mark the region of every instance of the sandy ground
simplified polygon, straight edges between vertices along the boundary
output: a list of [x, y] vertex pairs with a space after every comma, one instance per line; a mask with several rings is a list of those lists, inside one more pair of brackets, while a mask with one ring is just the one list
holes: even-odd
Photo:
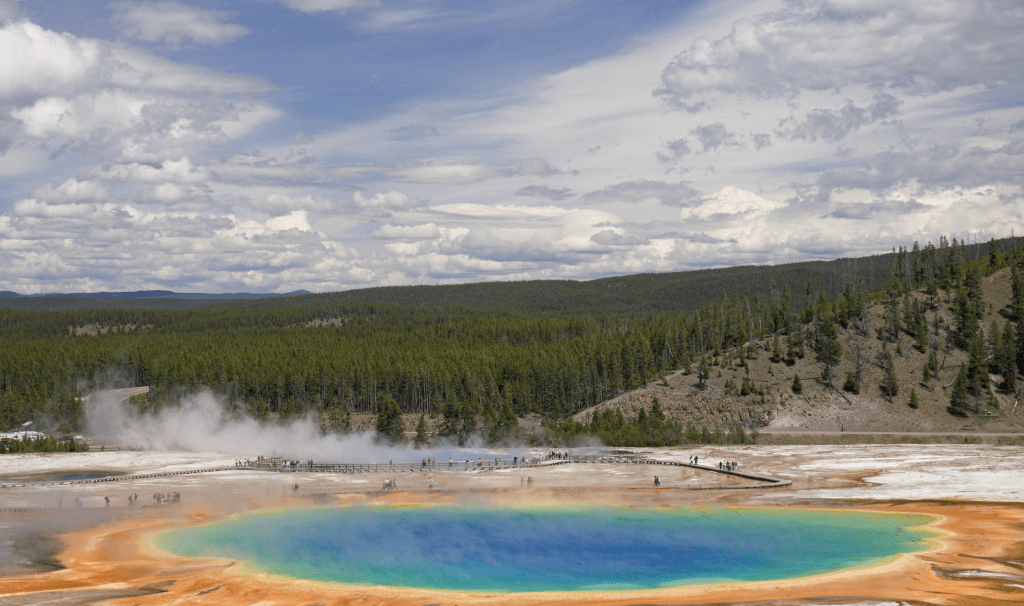
[[[86, 484], [36, 484], [0, 489], [0, 605], [42, 604], [382, 604], [710, 604], [903, 606], [925, 604], [1024, 605], [1024, 447], [898, 445], [890, 446], [745, 446], [686, 449], [632, 449], [660, 461], [685, 461], [695, 453], [712, 466], [721, 460], [738, 461], [740, 471], [793, 480], [791, 487], [756, 490], [724, 489], [752, 481], [684, 467], [628, 464], [568, 464], [528, 470], [475, 471], [447, 470], [350, 474], [279, 473], [235, 470]], [[148, 539], [153, 532], [173, 525], [197, 523], [258, 508], [361, 503], [425, 503], [447, 504], [471, 502], [521, 506], [574, 503], [601, 503], [642, 507], [671, 507], [704, 505], [849, 508], [920, 513], [936, 516], [935, 527], [945, 533], [935, 551], [906, 555], [883, 566], [807, 579], [666, 589], [654, 591], [485, 595], [374, 587], [351, 587], [246, 573], [233, 561], [176, 558], [153, 548]], [[6, 455], [0, 459], [0, 479], [41, 480], [64, 474], [101, 471], [123, 474], [164, 473], [232, 466], [235, 457], [214, 453], [109, 452], [41, 455]], [[181, 492], [181, 504], [157, 507], [153, 493]], [[384, 493], [379, 490], [384, 477], [396, 478], [400, 490]], [[128, 494], [138, 494], [141, 507], [127, 508]], [[663, 489], [652, 488], [654, 474], [661, 476]], [[522, 486], [527, 476], [534, 478], [532, 490]], [[437, 490], [427, 490], [432, 477]]]

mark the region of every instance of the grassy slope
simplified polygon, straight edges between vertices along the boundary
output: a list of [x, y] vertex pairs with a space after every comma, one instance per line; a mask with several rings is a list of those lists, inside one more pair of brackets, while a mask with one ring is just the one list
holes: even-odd
[[[1024, 405], [1015, 403], [1015, 396], [995, 392], [1000, 405], [996, 410], [981, 402], [981, 413], [966, 419], [958, 419], [947, 412], [949, 390], [961, 363], [967, 360], [966, 352], [953, 349], [948, 355], [937, 379], [933, 379], [927, 387], [921, 382], [925, 355], [913, 348], [911, 338], [903, 334], [901, 341], [904, 357], [896, 359], [896, 371], [900, 386], [897, 396], [890, 402], [881, 392], [882, 370], [866, 361], [862, 361], [862, 381], [860, 395], [838, 392], [815, 380], [821, 373], [821, 365], [813, 361], [813, 353], [808, 349], [806, 358], [789, 367], [784, 363], [772, 364], [766, 352], [749, 361], [751, 379], [765, 390], [765, 403], [756, 395], [725, 395], [725, 382], [731, 378], [738, 387], [746, 374], [742, 368], [714, 368], [704, 392], [696, 390], [696, 376], [677, 371], [666, 376], [668, 388], [660, 380], [601, 404], [594, 408], [620, 407], [626, 416], [633, 416], [637, 407], [648, 407], [655, 396], [670, 417], [687, 424], [726, 428], [738, 423], [752, 429], [811, 431], [918, 432], [945, 432], [978, 431], [995, 433], [1024, 431]], [[875, 336], [875, 328], [881, 324], [881, 307], [876, 305], [871, 311], [870, 337], [861, 337], [852, 330], [840, 330], [843, 347], [842, 361], [836, 372], [835, 386], [840, 388], [847, 372], [855, 371], [857, 343], [863, 359], [875, 359], [882, 349], [882, 343]], [[1006, 318], [999, 313], [1005, 310], [1010, 300], [1009, 272], [1008, 268], [982, 280], [987, 311], [980, 323], [986, 334], [993, 318], [1002, 330]], [[951, 304], [940, 292], [938, 311], [947, 326], [952, 324]], [[804, 388], [803, 396], [794, 394], [791, 389], [792, 376], [799, 372]], [[912, 387], [918, 395], [919, 409], [913, 410], [908, 405]], [[593, 408], [575, 415], [578, 420], [586, 420]], [[926, 314], [931, 328], [933, 312]], [[888, 350], [894, 353], [896, 345], [890, 344]]]

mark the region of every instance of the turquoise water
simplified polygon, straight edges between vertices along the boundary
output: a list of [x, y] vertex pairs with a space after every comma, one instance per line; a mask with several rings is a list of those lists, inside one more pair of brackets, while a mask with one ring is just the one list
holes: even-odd
[[639, 510], [607, 507], [510, 509], [459, 507], [349, 507], [324, 509], [303, 509], [248, 515], [206, 526], [175, 529], [160, 536], [159, 543], [164, 550], [186, 556], [218, 556], [240, 560], [257, 570], [292, 577], [351, 584], [500, 592], [644, 589], [709, 582], [750, 581], [807, 576], [864, 565], [895, 554], [923, 550], [932, 532], [912, 527], [930, 522], [927, 516], [814, 510], [710, 509]]

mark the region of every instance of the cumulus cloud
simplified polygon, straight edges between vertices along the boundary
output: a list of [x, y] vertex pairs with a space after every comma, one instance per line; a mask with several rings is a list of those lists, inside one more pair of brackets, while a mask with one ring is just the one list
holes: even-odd
[[17, 61], [0, 61], [0, 102], [13, 103], [17, 106], [36, 98], [58, 92], [70, 93], [88, 85], [101, 77], [101, 64], [110, 58], [110, 49], [105, 43], [94, 40], [83, 40], [67, 34], [58, 34], [27, 21], [7, 22], [0, 30], [0, 54], [6, 57], [18, 57]]
[[665, 145], [667, 152], [658, 152], [658, 158], [665, 162], [678, 160], [691, 153], [693, 153], [686, 138], [680, 138], [667, 142]]
[[108, 190], [99, 180], [80, 180], [73, 177], [68, 179], [59, 185], [46, 184], [33, 190], [33, 196], [51, 201], [93, 200], [103, 198], [108, 195]]
[[878, 122], [899, 114], [899, 106], [903, 103], [894, 96], [886, 93], [876, 93], [872, 104], [865, 107], [857, 107], [852, 100], [847, 100], [844, 106], [838, 110], [826, 109], [816, 109], [809, 111], [802, 121], [796, 122], [792, 121], [776, 131], [778, 135], [793, 139], [798, 139], [813, 142], [819, 139], [830, 142], [836, 142], [865, 126]]
[[233, 97], [269, 91], [273, 86], [260, 78], [227, 74], [200, 67], [176, 63], [135, 48], [48, 30], [25, 20], [10, 22], [0, 28], [0, 54], [20, 60], [0, 62], [0, 112], [14, 120], [7, 133], [18, 143], [41, 144], [55, 155], [74, 152], [115, 158], [160, 162], [170, 153], [184, 154], [226, 141], [277, 115], [267, 106]]
[[691, 132], [700, 141], [704, 151], [713, 151], [723, 147], [738, 147], [739, 143], [735, 134], [728, 131], [725, 125], [719, 122], [694, 128]]
[[420, 205], [418, 201], [401, 192], [391, 191], [384, 193], [378, 193], [370, 197], [366, 197], [361, 191], [356, 191], [353, 195], [353, 200], [360, 208], [378, 209], [386, 211], [395, 211], [408, 210], [416, 207]]
[[832, 0], [820, 3], [791, 2], [778, 11], [736, 21], [729, 35], [713, 40], [699, 38], [662, 71], [662, 86], [654, 92], [683, 110], [700, 111], [713, 106], [717, 95], [730, 94], [755, 98], [798, 97], [803, 90], [840, 90], [853, 85], [870, 85], [914, 95], [953, 90], [970, 86], [998, 86], [1010, 80], [1020, 81], [1024, 59], [1024, 31], [1019, 26], [1024, 19], [1024, 7], [1013, 0], [952, 0], [940, 3], [922, 3], [887, 0], [867, 2]]
[[268, 228], [277, 231], [292, 230], [311, 231], [312, 229], [308, 221], [308, 213], [304, 210], [295, 210], [287, 215], [272, 218], [267, 220], [266, 224]]
[[177, 46], [188, 40], [198, 44], [219, 45], [236, 39], [248, 33], [247, 29], [241, 26], [224, 22], [233, 15], [229, 12], [200, 9], [174, 1], [167, 0], [138, 2], [120, 1], [108, 5], [113, 11], [112, 22], [122, 34], [134, 39], [149, 42], [163, 42]]
[[12, 209], [14, 215], [24, 217], [47, 218], [75, 218], [91, 216], [96, 214], [97, 206], [90, 204], [80, 204], [74, 203], [52, 204], [32, 198], [16, 201]]
[[680, 218], [709, 219], [719, 216], [740, 215], [762, 215], [782, 207], [782, 203], [769, 200], [754, 193], [729, 186], [702, 200], [698, 204], [682, 209]]
[[416, 225], [394, 225], [386, 224], [373, 231], [373, 236], [384, 239], [407, 239], [412, 240], [435, 239], [441, 237], [441, 228], [437, 225], [433, 223]]
[[[876, 253], [897, 244], [971, 232], [982, 239], [1024, 231], [1024, 122], [1018, 93], [1023, 60], [1020, 7], [1001, 1], [922, 3], [793, 1], [782, 3], [736, 3], [697, 10], [694, 23], [672, 24], [625, 52], [517, 85], [513, 97], [433, 101], [375, 119], [293, 137], [315, 126], [291, 123], [260, 130], [272, 121], [293, 119], [267, 101], [274, 85], [260, 78], [183, 64], [136, 47], [47, 30], [16, 15], [0, 24], [0, 55], [20, 60], [0, 63], [0, 175], [14, 176], [6, 209], [0, 203], [0, 288], [25, 292], [162, 288], [196, 291], [331, 290], [367, 285], [512, 279], [575, 278]], [[210, 44], [205, 53], [227, 52], [229, 15], [163, 2], [112, 4], [118, 15], [172, 7], [222, 33], [205, 37], [179, 20], [123, 37], [175, 45]], [[412, 27], [440, 22], [426, 13], [391, 7], [331, 22]], [[335, 0], [276, 0], [300, 12], [354, 13], [375, 3]]]

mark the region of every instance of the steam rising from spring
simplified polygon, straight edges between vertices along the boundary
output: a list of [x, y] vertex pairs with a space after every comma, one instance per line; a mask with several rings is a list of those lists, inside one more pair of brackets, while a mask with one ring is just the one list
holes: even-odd
[[241, 457], [280, 456], [291, 459], [354, 463], [395, 461], [409, 462], [432, 456], [442, 463], [450, 457], [458, 461], [494, 457], [487, 450], [446, 446], [421, 449], [387, 447], [376, 443], [372, 432], [324, 435], [315, 421], [308, 416], [285, 423], [268, 423], [229, 413], [223, 402], [212, 392], [204, 391], [185, 397], [178, 406], [165, 407], [155, 412], [141, 413], [113, 390], [94, 393], [85, 404], [86, 426], [92, 438], [100, 443], [152, 450], [183, 450], [197, 452], [222, 452]]

